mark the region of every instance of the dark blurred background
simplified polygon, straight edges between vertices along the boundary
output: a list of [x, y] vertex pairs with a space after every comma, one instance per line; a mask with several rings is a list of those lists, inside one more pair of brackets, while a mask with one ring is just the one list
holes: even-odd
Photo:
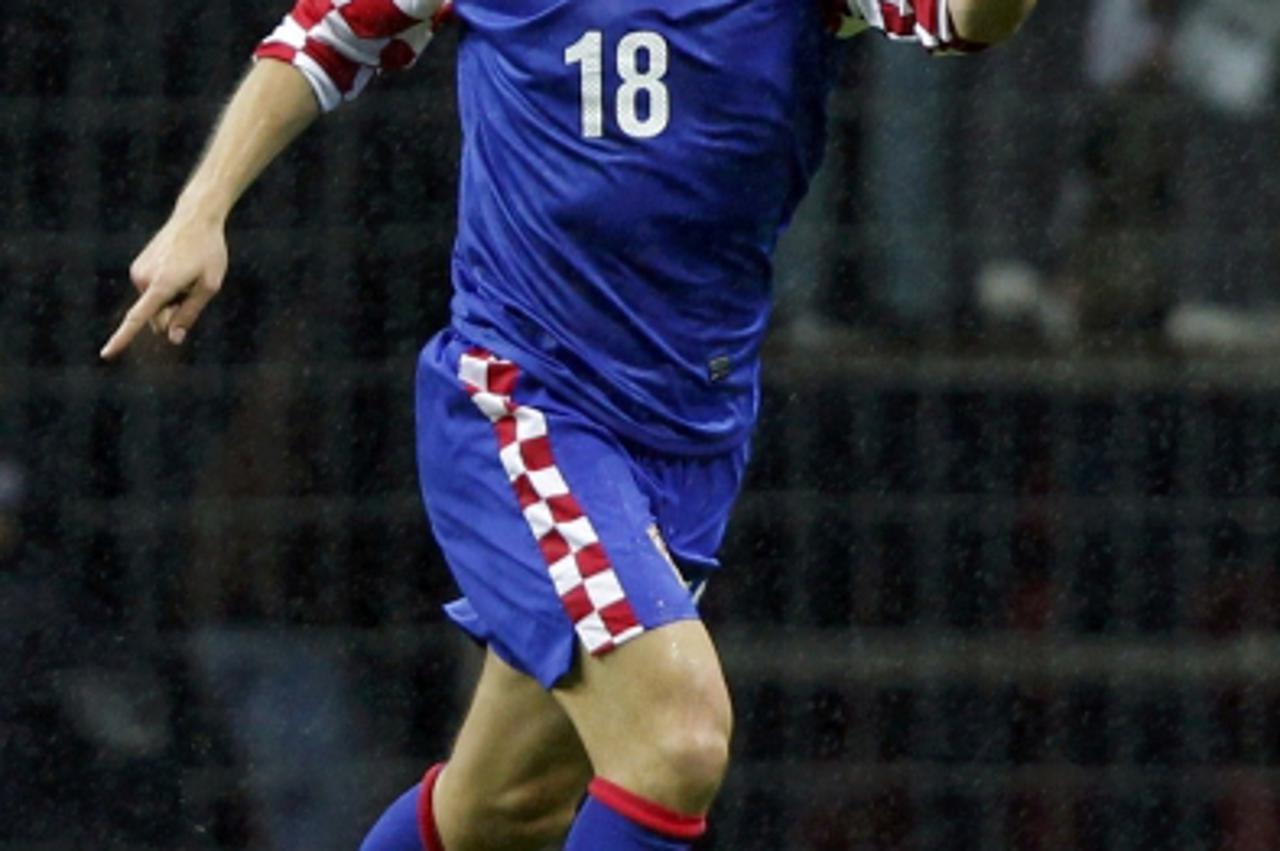
[[[979, 59], [935, 60], [869, 36], [846, 45], [833, 104], [831, 159], [781, 252], [766, 399], [750, 480], [706, 604], [738, 699], [737, 760], [704, 848], [753, 849], [1190, 849], [1250, 851], [1280, 847], [1280, 290], [1280, 145], [1273, 88], [1280, 15], [1273, 2], [1047, 1], [1017, 41]], [[451, 587], [419, 508], [412, 455], [411, 382], [415, 351], [445, 319], [458, 144], [452, 87], [453, 35], [442, 36], [417, 68], [321, 123], [272, 169], [233, 217], [229, 285], [181, 352], [146, 340], [119, 365], [100, 366], [95, 354], [129, 299], [125, 269], [169, 207], [250, 50], [288, 4], [224, 2], [49, 4], [16, 0], [0, 16], [0, 823], [0, 849], [352, 849], [382, 804], [445, 751], [478, 657], [437, 614]]]

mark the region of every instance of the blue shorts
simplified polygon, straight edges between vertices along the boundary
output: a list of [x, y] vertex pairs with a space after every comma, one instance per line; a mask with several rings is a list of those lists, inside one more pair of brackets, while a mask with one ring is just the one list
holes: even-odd
[[550, 688], [573, 667], [578, 643], [590, 654], [603, 654], [649, 629], [698, 616], [694, 597], [718, 562], [716, 556], [746, 466], [748, 446], [710, 457], [663, 455], [629, 444], [574, 408], [571, 400], [553, 394], [519, 366], [471, 344], [449, 328], [431, 340], [420, 355], [417, 378], [417, 450], [421, 487], [432, 529], [464, 597], [445, 607], [449, 616], [477, 640], [489, 646], [508, 663]]

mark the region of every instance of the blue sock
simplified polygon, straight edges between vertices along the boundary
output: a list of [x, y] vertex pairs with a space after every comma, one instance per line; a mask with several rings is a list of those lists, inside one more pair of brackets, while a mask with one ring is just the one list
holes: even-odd
[[678, 813], [635, 795], [601, 778], [595, 778], [589, 788], [589, 795], [573, 824], [564, 851], [687, 851], [693, 841], [705, 831], [705, 818]]
[[366, 836], [360, 847], [360, 851], [443, 851], [434, 823], [430, 805], [430, 796], [442, 765], [437, 765], [428, 771], [422, 782], [414, 786], [403, 794], [385, 811]]

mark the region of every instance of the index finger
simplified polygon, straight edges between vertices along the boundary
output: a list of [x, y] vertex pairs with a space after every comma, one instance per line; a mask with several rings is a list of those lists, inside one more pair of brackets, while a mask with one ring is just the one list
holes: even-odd
[[127, 313], [115, 332], [100, 351], [100, 357], [105, 360], [110, 360], [127, 348], [139, 332], [166, 304], [165, 296], [153, 286], [143, 293]]

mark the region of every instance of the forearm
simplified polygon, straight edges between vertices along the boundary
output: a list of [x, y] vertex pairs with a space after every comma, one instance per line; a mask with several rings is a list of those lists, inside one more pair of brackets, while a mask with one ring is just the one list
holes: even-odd
[[1006, 40], [1016, 32], [1036, 4], [1036, 0], [950, 0], [949, 9], [957, 35], [966, 41], [981, 44], [993, 44]]
[[235, 203], [272, 160], [321, 113], [310, 85], [296, 68], [280, 62], [265, 60], [257, 62], [245, 77], [228, 104], [199, 164], [179, 197], [177, 209], [220, 221], [225, 220]]
[[324, 110], [355, 97], [374, 74], [411, 66], [432, 36], [433, 28], [447, 18], [449, 5], [441, 0], [349, 0], [341, 4], [301, 0], [256, 51], [257, 61], [232, 97], [200, 161], [181, 193], [170, 218], [129, 267], [131, 278], [140, 295], [100, 353], [105, 360], [118, 356], [147, 324], [180, 345], [204, 308], [221, 288], [228, 264], [224, 224], [236, 202], [273, 159]]

